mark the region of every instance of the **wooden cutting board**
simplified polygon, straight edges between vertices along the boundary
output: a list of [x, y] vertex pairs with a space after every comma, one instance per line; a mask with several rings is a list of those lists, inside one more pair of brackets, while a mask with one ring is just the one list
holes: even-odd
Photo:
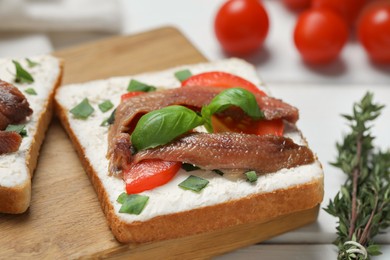
[[[316, 220], [319, 207], [283, 216], [266, 223], [252, 223], [214, 232], [172, 240], [138, 245], [123, 245], [118, 243], [110, 231], [94, 190], [66, 134], [55, 118], [49, 129], [42, 149], [33, 181], [31, 206], [26, 213], [19, 215], [0, 214], [0, 259], [19, 258], [53, 259], [64, 258], [102, 258], [106, 257], [119, 258], [126, 256], [148, 259], [182, 258], [206, 258], [259, 242], [281, 233], [291, 230]], [[167, 27], [131, 36], [120, 36], [55, 52], [54, 55], [63, 58], [65, 62], [64, 84], [87, 81], [96, 79], [164, 69], [174, 66], [206, 61], [205, 57], [177, 30], [171, 27]]]

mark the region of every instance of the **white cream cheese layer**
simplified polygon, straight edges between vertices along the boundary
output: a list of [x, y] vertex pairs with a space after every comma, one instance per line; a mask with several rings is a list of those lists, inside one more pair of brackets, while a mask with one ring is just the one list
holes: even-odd
[[[14, 82], [15, 76], [15, 67], [11, 59], [0, 59], [0, 79], [10, 83], [17, 87], [26, 97], [33, 111], [33, 113], [25, 123], [28, 136], [23, 138], [20, 148], [17, 152], [8, 154], [0, 155], [0, 186], [5, 187], [13, 187], [24, 183], [30, 176], [26, 163], [26, 157], [30, 148], [38, 126], [38, 121], [41, 115], [44, 111], [45, 104], [48, 102], [48, 98], [60, 72], [59, 64], [59, 60], [51, 56], [38, 56], [36, 57], [29, 57], [30, 60], [39, 63], [35, 66], [30, 68], [28, 65], [26, 60], [21, 58], [15, 60], [19, 62], [25, 70], [26, 70], [31, 74], [34, 79], [34, 83], [24, 83], [20, 84]], [[32, 88], [36, 91], [37, 95], [32, 95], [25, 92], [27, 88]]]
[[[67, 110], [70, 124], [80, 143], [85, 150], [85, 155], [92, 164], [109, 196], [110, 201], [114, 205], [115, 211], [121, 219], [128, 222], [139, 221], [145, 221], [157, 216], [189, 210], [200, 207], [213, 205], [244, 197], [253, 194], [264, 193], [309, 182], [323, 177], [322, 169], [319, 162], [290, 169], [283, 169], [275, 173], [259, 176], [257, 183], [249, 183], [244, 178], [238, 179], [227, 178], [212, 172], [199, 170], [190, 172], [180, 170], [173, 180], [163, 186], [141, 193], [150, 197], [148, 203], [141, 215], [134, 215], [118, 213], [121, 205], [115, 201], [125, 189], [124, 181], [116, 177], [108, 176], [108, 162], [105, 156], [108, 144], [107, 138], [108, 128], [100, 126], [101, 122], [111, 114], [112, 110], [103, 114], [98, 108], [98, 104], [108, 99], [116, 106], [119, 104], [121, 94], [126, 93], [127, 85], [132, 78], [151, 85], [167, 88], [179, 87], [180, 83], [174, 76], [174, 72], [184, 69], [188, 69], [194, 74], [209, 71], [224, 71], [238, 75], [252, 82], [268, 93], [259, 79], [253, 66], [239, 59], [230, 59], [209, 63], [183, 66], [160, 72], [137, 75], [132, 77], [119, 77], [79, 84], [68, 85], [60, 88], [55, 99]], [[196, 175], [209, 180], [208, 186], [198, 193], [179, 188], [178, 184], [190, 175]], [[77, 120], [68, 111], [87, 97], [96, 111], [86, 120]], [[300, 144], [306, 143], [297, 131], [286, 134]]]

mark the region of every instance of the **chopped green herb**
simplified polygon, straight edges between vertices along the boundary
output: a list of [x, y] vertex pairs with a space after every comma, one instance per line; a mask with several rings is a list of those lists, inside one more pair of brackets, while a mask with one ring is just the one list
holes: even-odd
[[211, 170], [221, 176], [223, 176], [224, 175], [224, 171], [223, 173], [222, 171], [218, 169], [213, 169], [215, 170]]
[[118, 203], [123, 204], [128, 195], [126, 192], [121, 193], [118, 197], [117, 200]]
[[108, 111], [112, 108], [114, 107], [114, 106], [110, 100], [105, 100], [105, 101], [101, 103], [98, 105], [99, 109], [103, 112], [107, 112]]
[[110, 118], [105, 118], [107, 119], [104, 119], [100, 125], [101, 126], [108, 126], [109, 125], [108, 120]]
[[94, 111], [93, 107], [91, 106], [87, 98], [86, 97], [83, 101], [69, 111], [74, 115], [75, 118], [86, 120]]
[[31, 68], [36, 66], [40, 64], [37, 62], [35, 62], [27, 58], [26, 59], [26, 60], [28, 64], [29, 67]]
[[30, 73], [25, 70], [20, 64], [20, 63], [14, 60], [11, 61], [14, 63], [16, 71], [15, 82], [20, 83], [30, 83], [34, 82], [34, 80]]
[[187, 163], [183, 163], [181, 168], [188, 172], [193, 171], [200, 169], [199, 167], [192, 164]]
[[194, 192], [199, 192], [208, 185], [209, 181], [205, 179], [192, 175], [190, 175], [187, 179], [180, 183], [179, 185], [182, 189], [196, 191]]
[[36, 91], [34, 90], [36, 89], [30, 88], [29, 88], [25, 90], [26, 93], [30, 95], [37, 95]]
[[19, 134], [23, 137], [26, 137], [27, 136], [27, 132], [25, 128], [25, 125], [24, 124], [16, 125], [9, 124], [5, 130], [5, 131], [10, 132], [15, 132]]
[[156, 87], [149, 85], [146, 84], [133, 79], [129, 82], [129, 84], [127, 90], [129, 92], [139, 91], [144, 92], [151, 92], [156, 90]]
[[135, 194], [128, 195], [124, 193], [123, 193], [118, 197], [117, 201], [122, 204], [122, 206], [119, 211], [119, 213], [125, 213], [139, 215], [143, 210], [147, 203], [149, 199], [149, 197], [147, 196]]
[[178, 71], [174, 73], [175, 77], [181, 82], [185, 81], [187, 79], [192, 76], [192, 73], [187, 69], [179, 71]]
[[258, 177], [255, 171], [249, 171], [245, 173], [246, 176], [248, 181], [252, 183], [257, 181]]
[[110, 116], [103, 121], [100, 126], [107, 126], [113, 124], [115, 120], [115, 115], [116, 109], [114, 109]]
[[115, 120], [115, 116], [116, 108], [111, 114], [107, 121], [109, 125], [110, 124], [113, 124]]

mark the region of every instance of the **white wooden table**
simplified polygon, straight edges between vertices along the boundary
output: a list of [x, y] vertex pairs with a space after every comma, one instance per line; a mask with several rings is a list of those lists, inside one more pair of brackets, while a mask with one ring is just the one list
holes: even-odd
[[[367, 90], [374, 92], [374, 100], [387, 106], [373, 129], [377, 144], [383, 149], [390, 148], [390, 79], [390, 66], [377, 66], [369, 62], [363, 50], [356, 40], [350, 40], [338, 61], [328, 66], [320, 68], [312, 68], [302, 63], [292, 41], [292, 32], [296, 15], [285, 9], [279, 0], [264, 0], [270, 19], [271, 27], [263, 50], [247, 59], [257, 67], [259, 74], [275, 96], [283, 99], [299, 108], [301, 117], [298, 124], [306, 137], [311, 147], [317, 154], [324, 167], [325, 175], [325, 195], [323, 207], [327, 205], [329, 199], [334, 197], [345, 177], [340, 171], [328, 164], [335, 159], [336, 152], [335, 144], [348, 129], [345, 121], [339, 115], [351, 112], [353, 103], [359, 100]], [[141, 1], [131, 0], [120, 0], [123, 7], [123, 34], [131, 34], [162, 26], [171, 25], [179, 28], [208, 59], [215, 60], [227, 57], [221, 50], [214, 35], [213, 28], [214, 17], [223, 0], [169, 0], [161, 1], [145, 0]], [[219, 259], [335, 259], [337, 254], [336, 247], [330, 244], [335, 238], [336, 219], [321, 210], [318, 221], [311, 225], [280, 236], [261, 244], [242, 249], [220, 257]], [[87, 33], [57, 33], [41, 34], [14, 34], [10, 37], [0, 36], [0, 56], [25, 55], [45, 52], [108, 36], [107, 34]], [[383, 245], [382, 250], [384, 254], [374, 259], [390, 259], [390, 233], [378, 236], [378, 241]]]

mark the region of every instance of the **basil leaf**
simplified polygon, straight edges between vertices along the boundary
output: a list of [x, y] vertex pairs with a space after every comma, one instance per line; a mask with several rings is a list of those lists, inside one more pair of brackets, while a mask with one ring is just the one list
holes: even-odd
[[201, 168], [192, 164], [186, 163], [182, 163], [182, 164], [181, 168], [188, 172], [193, 171], [200, 169]]
[[37, 95], [36, 91], [34, 90], [36, 89], [30, 88], [29, 88], [25, 90], [26, 93], [30, 95]]
[[161, 145], [163, 145], [171, 141], [175, 138], [198, 126], [203, 124], [204, 120], [193, 111], [183, 106], [174, 105], [150, 112], [142, 116], [138, 122], [131, 136], [131, 141], [133, 145], [138, 151], [141, 150], [155, 147]]
[[5, 130], [3, 131], [11, 132], [15, 132], [19, 134], [20, 136], [25, 137], [27, 136], [27, 132], [25, 128], [25, 125], [24, 124], [16, 125], [9, 124]]
[[123, 202], [121, 207], [119, 211], [119, 213], [125, 213], [139, 215], [143, 210], [147, 203], [149, 199], [149, 197], [147, 196], [135, 194], [127, 195], [125, 196], [121, 194], [118, 198], [119, 200]]
[[21, 65], [20, 63], [14, 60], [12, 60], [12, 61], [15, 66], [16, 71], [15, 82], [19, 83], [23, 83], [23, 82], [27, 83], [31, 83], [35, 81], [34, 80], [30, 73], [25, 70]]
[[189, 177], [178, 185], [181, 188], [185, 190], [191, 190], [197, 192], [199, 192], [208, 185], [209, 181], [205, 179], [192, 175], [189, 176]]
[[179, 71], [178, 71], [174, 73], [174, 76], [181, 82], [185, 81], [187, 79], [192, 76], [192, 73], [187, 69]]
[[99, 104], [98, 106], [99, 108], [103, 113], [108, 111], [112, 108], [114, 107], [114, 106], [110, 100], [105, 100], [105, 101]]
[[26, 59], [26, 60], [28, 64], [29, 67], [32, 68], [40, 64], [37, 62], [35, 62], [27, 58]]
[[257, 181], [258, 177], [255, 171], [249, 171], [245, 173], [246, 176], [248, 181], [252, 183]]
[[156, 90], [156, 87], [149, 85], [146, 84], [133, 79], [129, 82], [129, 84], [127, 90], [129, 92], [139, 91], [144, 92], [151, 92]]
[[231, 88], [221, 92], [213, 98], [209, 105], [203, 107], [201, 113], [205, 121], [205, 128], [210, 132], [214, 132], [211, 123], [211, 116], [216, 113], [221, 112], [227, 109], [232, 106], [236, 106], [241, 108], [245, 113], [254, 119], [260, 119], [264, 118], [264, 113], [260, 110], [255, 97], [250, 91], [240, 88]]
[[86, 120], [94, 111], [93, 107], [91, 106], [87, 98], [86, 97], [83, 101], [69, 111], [74, 115], [75, 118]]

